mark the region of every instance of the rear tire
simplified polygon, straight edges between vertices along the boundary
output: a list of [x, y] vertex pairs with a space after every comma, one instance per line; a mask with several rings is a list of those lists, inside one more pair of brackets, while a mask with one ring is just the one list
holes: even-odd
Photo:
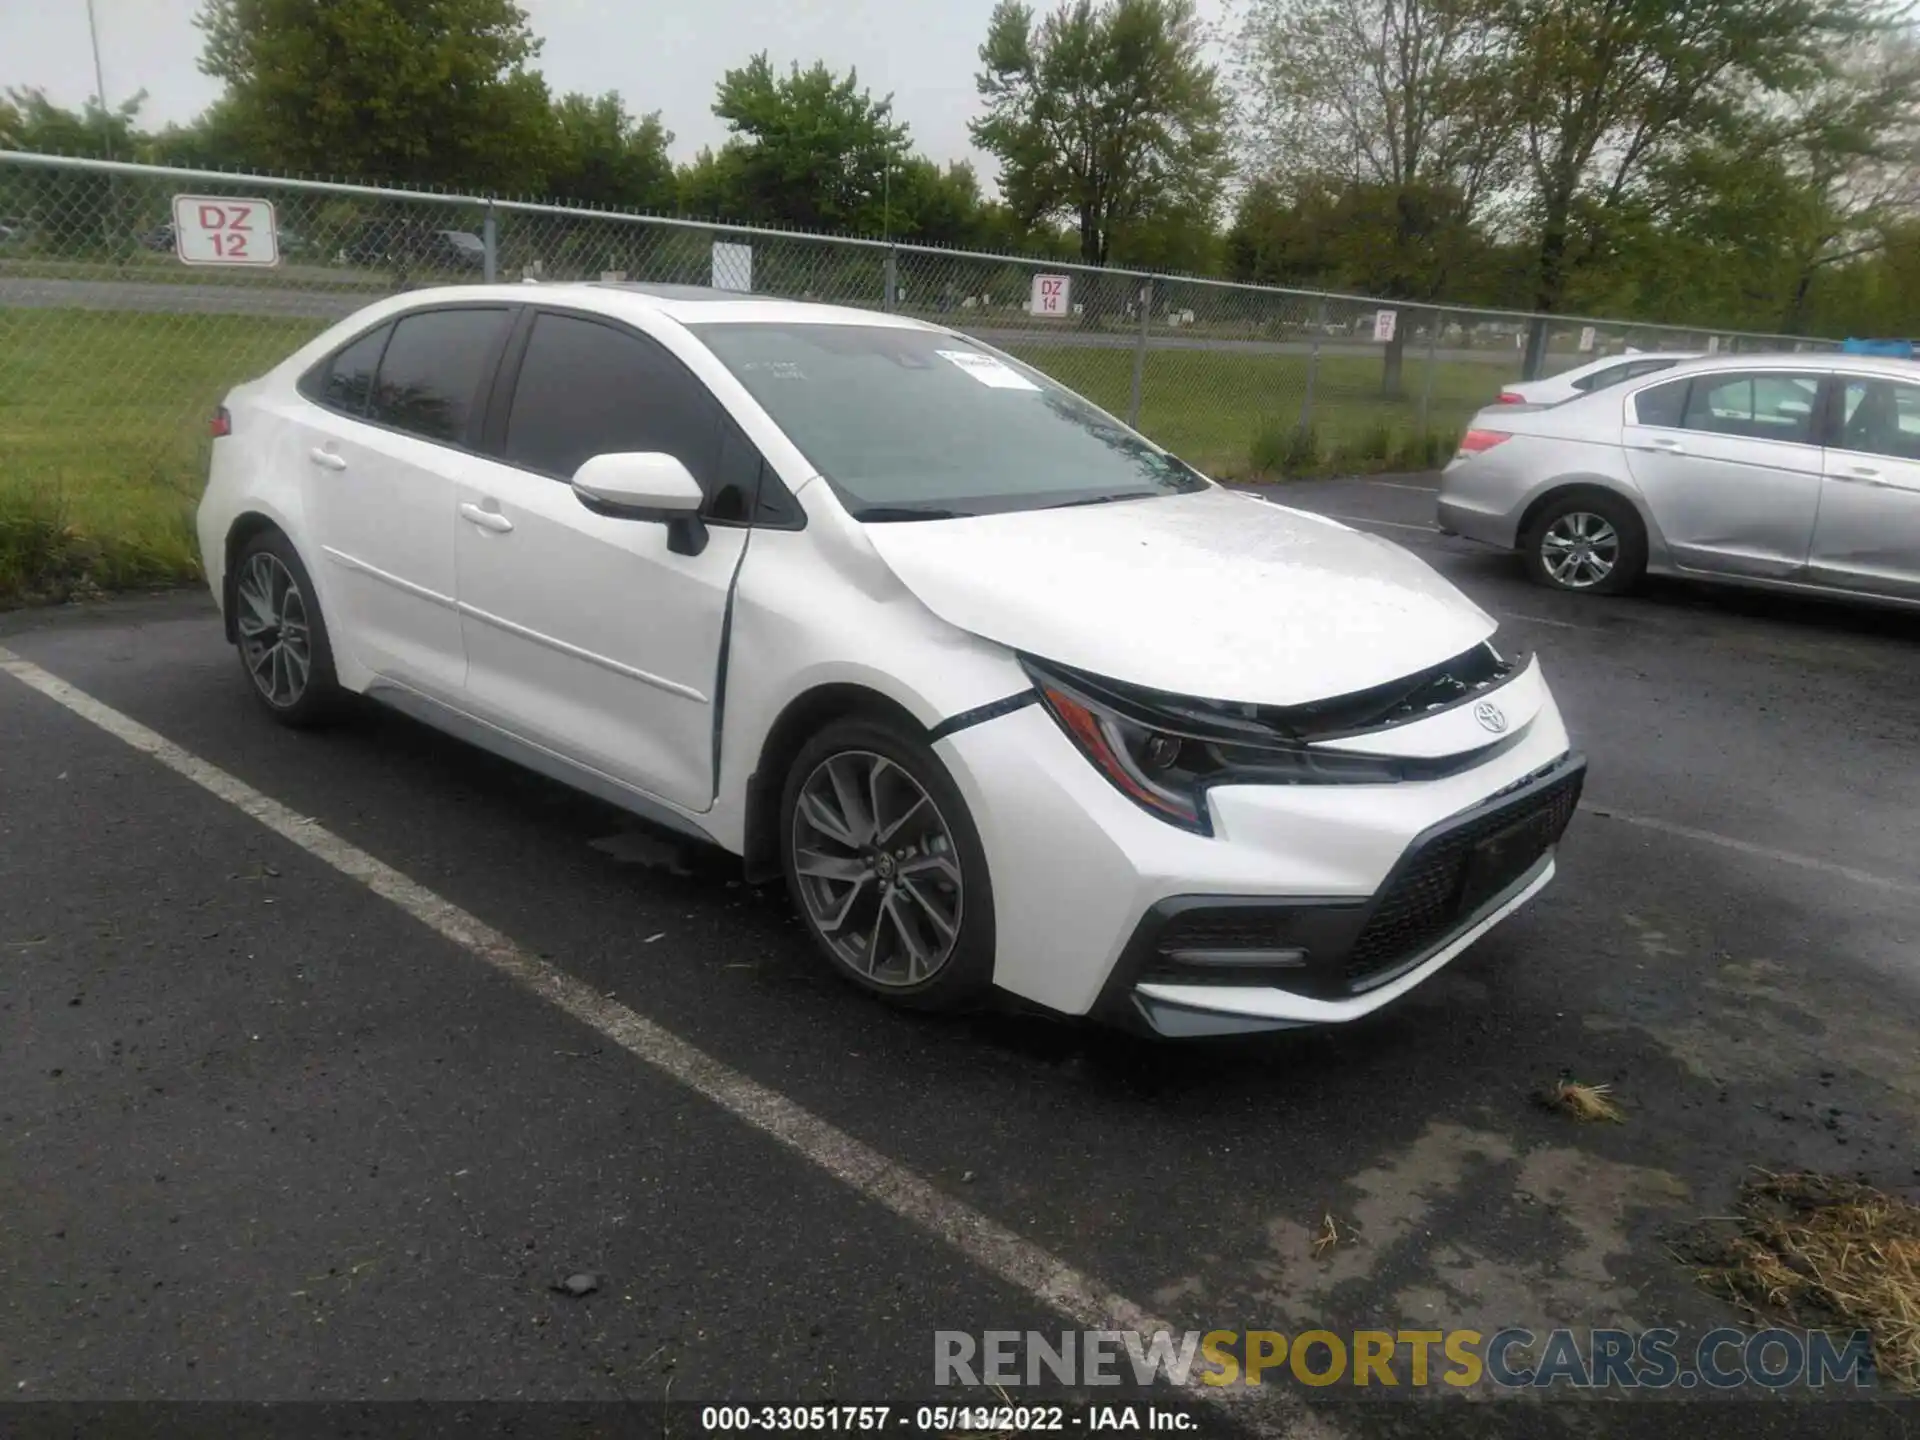
[[1533, 519], [1520, 542], [1529, 576], [1538, 584], [1567, 593], [1616, 596], [1633, 590], [1644, 574], [1648, 557], [1645, 533], [1637, 513], [1626, 499], [1601, 491], [1576, 491], [1551, 499]]
[[789, 769], [780, 806], [782, 864], [793, 900], [821, 952], [841, 977], [897, 1006], [952, 1012], [977, 1005], [991, 987], [995, 950], [992, 893], [984, 850], [967, 807], [947, 771], [923, 738], [887, 718], [861, 716], [834, 720], [803, 746]]
[[233, 593], [237, 650], [253, 696], [276, 721], [292, 728], [311, 728], [336, 718], [344, 705], [345, 693], [338, 684], [326, 625], [312, 580], [289, 539], [279, 530], [268, 528], [246, 540], [235, 558]]

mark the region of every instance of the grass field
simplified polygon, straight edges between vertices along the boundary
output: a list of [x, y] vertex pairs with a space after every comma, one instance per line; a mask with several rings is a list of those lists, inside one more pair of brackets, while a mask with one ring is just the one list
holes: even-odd
[[[1425, 430], [1420, 425], [1420, 397], [1426, 374], [1423, 356], [1407, 356], [1402, 399], [1381, 396], [1382, 361], [1376, 356], [1329, 356], [1320, 358], [1315, 375], [1311, 446], [1290, 451], [1285, 447], [1298, 429], [1310, 362], [1306, 357], [1158, 348], [1147, 352], [1143, 369], [1139, 429], [1211, 475], [1232, 478], [1371, 469], [1423, 460], [1434, 441], [1448, 453], [1472, 413], [1494, 399], [1507, 372], [1496, 364], [1477, 361], [1442, 362], [1436, 365]], [[1134, 356], [1130, 350], [1010, 345], [1006, 348], [1114, 413], [1124, 415], [1128, 409]]]
[[[205, 475], [208, 416], [230, 386], [262, 372], [325, 325], [318, 320], [53, 309], [0, 309], [0, 602], [187, 581], [199, 574], [190, 520]], [[1408, 355], [1405, 399], [1382, 399], [1378, 358], [1325, 357], [1318, 366], [1311, 437], [1297, 429], [1309, 365], [1306, 357], [1156, 349], [1146, 355], [1140, 420], [1143, 431], [1211, 474], [1234, 477], [1424, 466], [1447, 452], [1467, 417], [1496, 392], [1504, 371], [1481, 361], [1442, 363], [1435, 369], [1427, 431], [1418, 425], [1424, 360]], [[1116, 413], [1125, 414], [1131, 389], [1132, 351], [1043, 346], [1013, 346], [1022, 357]]]

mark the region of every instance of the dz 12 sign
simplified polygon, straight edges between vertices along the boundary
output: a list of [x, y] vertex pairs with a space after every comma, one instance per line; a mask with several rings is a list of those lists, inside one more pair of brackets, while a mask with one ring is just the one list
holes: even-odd
[[1391, 342], [1394, 338], [1397, 326], [1397, 311], [1383, 309], [1376, 311], [1373, 322], [1373, 337], [1376, 342]]
[[276, 214], [272, 203], [264, 200], [180, 195], [173, 198], [173, 231], [177, 257], [185, 264], [203, 266], [272, 267], [279, 262]]
[[1070, 284], [1070, 277], [1062, 275], [1036, 275], [1033, 280], [1029, 307], [1030, 313], [1039, 316], [1062, 316], [1067, 315]]

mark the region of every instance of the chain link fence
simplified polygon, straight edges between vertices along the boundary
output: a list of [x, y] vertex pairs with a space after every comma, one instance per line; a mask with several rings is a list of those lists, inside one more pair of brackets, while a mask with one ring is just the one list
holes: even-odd
[[[182, 516], [204, 477], [205, 418], [227, 389], [263, 371], [327, 325], [394, 291], [486, 280], [607, 280], [706, 285], [894, 311], [959, 329], [1038, 366], [1213, 475], [1430, 467], [1444, 459], [1469, 417], [1520, 376], [1530, 328], [1545, 326], [1547, 372], [1623, 351], [1832, 348], [1831, 342], [1463, 309], [1114, 270], [900, 244], [610, 213], [555, 205], [0, 152], [0, 477], [56, 488], [84, 524], [109, 525], [131, 512], [167, 515], [187, 545]], [[175, 233], [177, 196], [207, 200], [184, 207], [187, 235]], [[235, 201], [270, 202], [273, 217], [236, 205]]]

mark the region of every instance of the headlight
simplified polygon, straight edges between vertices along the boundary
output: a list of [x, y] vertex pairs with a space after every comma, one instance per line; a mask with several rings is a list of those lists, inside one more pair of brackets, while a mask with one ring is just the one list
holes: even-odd
[[1185, 704], [1157, 710], [1151, 703], [1058, 673], [1027, 658], [1024, 662], [1045, 707], [1098, 770], [1135, 803], [1171, 823], [1200, 834], [1211, 834], [1204, 792], [1220, 783], [1282, 784], [1389, 783], [1401, 778], [1399, 764], [1389, 759], [1324, 753], [1274, 737], [1264, 726], [1224, 714], [1208, 716]]

